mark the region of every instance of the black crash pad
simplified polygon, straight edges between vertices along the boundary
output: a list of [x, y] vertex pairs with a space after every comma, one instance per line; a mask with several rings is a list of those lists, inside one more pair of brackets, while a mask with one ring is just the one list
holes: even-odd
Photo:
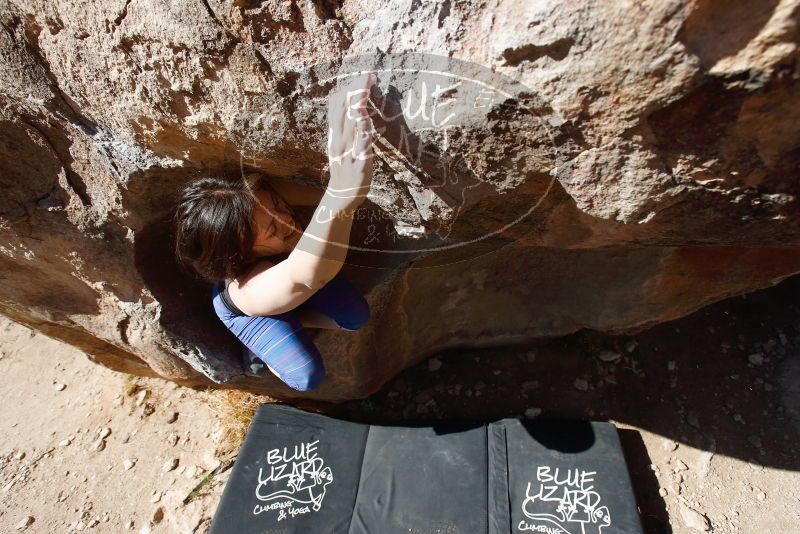
[[561, 534], [633, 534], [642, 532], [632, 488], [615, 427], [609, 423], [529, 421], [511, 418], [489, 423], [450, 422], [424, 426], [370, 425], [345, 421], [283, 405], [265, 404], [257, 410], [223, 493], [211, 527], [210, 534], [484, 534], [532, 533]]

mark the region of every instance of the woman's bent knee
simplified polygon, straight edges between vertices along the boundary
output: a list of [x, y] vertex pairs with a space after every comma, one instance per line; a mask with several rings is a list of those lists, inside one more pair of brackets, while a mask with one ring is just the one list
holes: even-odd
[[368, 322], [371, 316], [370, 308], [368, 303], [365, 298], [361, 297], [353, 300], [348, 306], [347, 311], [342, 317], [338, 317], [336, 321], [339, 326], [347, 330], [358, 330]]
[[286, 384], [298, 391], [311, 391], [317, 388], [321, 384], [325, 377], [326, 373], [323, 365], [320, 364], [311, 366], [310, 372], [287, 373], [287, 376], [282, 377]]

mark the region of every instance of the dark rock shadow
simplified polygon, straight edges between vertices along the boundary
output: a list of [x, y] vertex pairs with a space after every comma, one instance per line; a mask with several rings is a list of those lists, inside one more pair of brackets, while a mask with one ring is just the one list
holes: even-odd
[[209, 373], [221, 372], [215, 378], [222, 380], [229, 378], [231, 373], [241, 374], [241, 344], [225, 327], [214, 312], [211, 297], [211, 285], [194, 277], [183, 270], [176, 260], [174, 252], [174, 226], [172, 222], [172, 214], [168, 213], [151, 222], [136, 234], [135, 249], [135, 265], [146, 286], [161, 305], [160, 323], [166, 331], [200, 349], [204, 354]]
[[640, 434], [634, 430], [618, 428], [618, 433], [636, 498], [644, 531], [649, 534], [671, 534], [673, 530], [669, 522], [669, 517], [664, 499], [658, 493], [660, 485], [657, 477], [650, 468], [651, 460], [648, 455], [647, 450]]

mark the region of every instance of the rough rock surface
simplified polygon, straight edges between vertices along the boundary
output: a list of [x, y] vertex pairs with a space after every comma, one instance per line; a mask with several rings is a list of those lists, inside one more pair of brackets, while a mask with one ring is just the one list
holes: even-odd
[[[453, 128], [430, 129], [406, 116], [411, 147], [425, 149], [410, 167], [377, 161], [374, 186], [352, 241], [368, 243], [382, 220], [386, 227], [377, 250], [353, 250], [345, 274], [366, 294], [374, 312], [370, 323], [357, 333], [322, 331], [315, 338], [325, 357], [329, 378], [311, 397], [334, 400], [366, 396], [403, 368], [442, 348], [513, 343], [585, 329], [627, 332], [681, 316], [716, 300], [771, 285], [799, 270], [800, 68], [798, 64], [800, 0], [721, 0], [624, 2], [560, 1], [316, 1], [124, 0], [100, 2], [7, 0], [0, 5], [0, 184], [0, 314], [81, 348], [105, 366], [143, 375], [160, 375], [181, 383], [241, 388], [287, 398], [297, 395], [272, 377], [243, 376], [235, 342], [212, 314], [208, 287], [183, 274], [172, 260], [169, 219], [178, 190], [189, 180], [205, 174], [255, 171], [312, 184], [324, 184], [326, 97], [332, 85], [307, 85], [309, 68], [354, 56], [395, 57], [422, 52], [457, 61], [455, 71], [494, 76], [491, 85], [526, 89], [481, 108], [471, 94], [471, 116]], [[386, 76], [378, 82], [381, 102], [397, 105], [411, 88]], [[402, 132], [389, 124], [384, 137], [402, 147]], [[514, 221], [496, 238], [476, 240]], [[424, 228], [425, 237], [404, 237]]]

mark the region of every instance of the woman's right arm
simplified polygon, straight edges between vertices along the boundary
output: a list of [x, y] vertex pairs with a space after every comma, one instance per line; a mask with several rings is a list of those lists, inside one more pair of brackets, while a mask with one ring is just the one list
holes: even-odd
[[[334, 197], [327, 201], [327, 193], [315, 211], [314, 217], [295, 248], [285, 260], [275, 263], [265, 260], [258, 262], [241, 283], [234, 281], [229, 285], [229, 293], [235, 305], [248, 315], [253, 316], [281, 314], [298, 307], [335, 276], [340, 271], [347, 253], [347, 246], [353, 221], [353, 214], [358, 204], [354, 202], [346, 203]], [[330, 210], [337, 210], [337, 205], [343, 215], [330, 218]]]
[[329, 132], [328, 146], [330, 167], [329, 182], [308, 226], [287, 259], [276, 264], [265, 261], [252, 271], [240, 286], [234, 282], [230, 286], [231, 297], [236, 305], [249, 315], [271, 315], [285, 312], [297, 307], [338, 274], [346, 258], [355, 210], [365, 201], [372, 179], [372, 165], [374, 157], [371, 136], [372, 125], [366, 107], [359, 104], [374, 82], [374, 75], [370, 74], [352, 81], [330, 97], [328, 110]]

